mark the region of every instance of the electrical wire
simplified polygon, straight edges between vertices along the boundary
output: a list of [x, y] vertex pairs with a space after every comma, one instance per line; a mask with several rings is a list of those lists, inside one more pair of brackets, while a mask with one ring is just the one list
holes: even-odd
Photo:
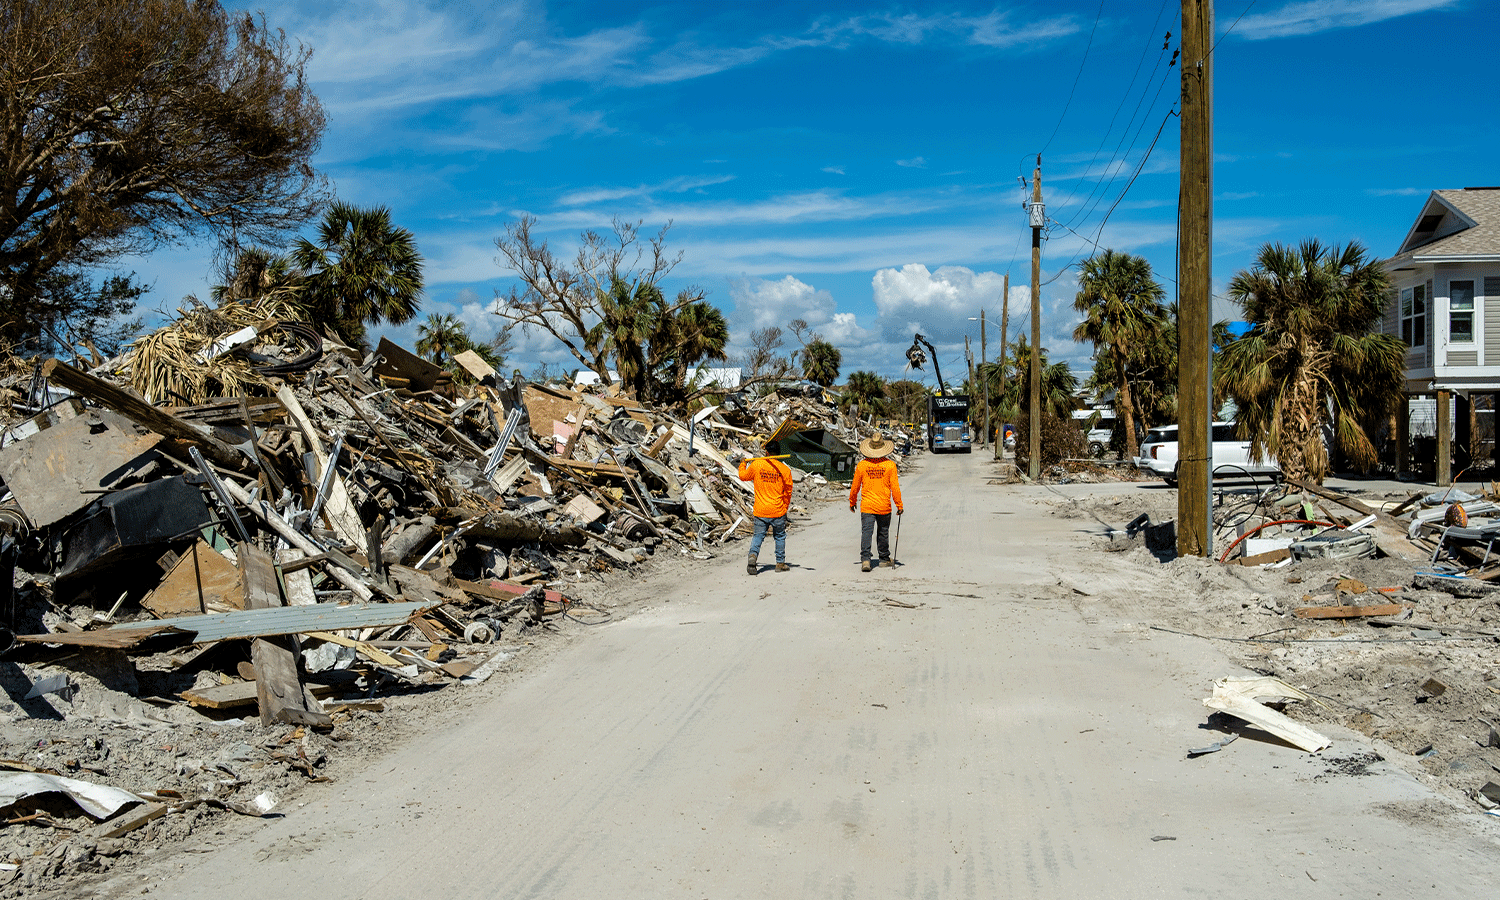
[[1067, 100], [1052, 133], [1040, 152], [1045, 152], [1055, 137], [1063, 122], [1070, 107], [1087, 61], [1102, 12], [1104, 0], [1100, 0], [1095, 19], [1090, 31], [1088, 42]]

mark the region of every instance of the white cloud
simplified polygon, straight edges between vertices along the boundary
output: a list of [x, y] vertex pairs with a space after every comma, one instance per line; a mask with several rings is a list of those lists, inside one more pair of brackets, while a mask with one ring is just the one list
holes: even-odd
[[633, 197], [649, 197], [659, 193], [679, 193], [699, 191], [703, 188], [732, 181], [736, 178], [732, 175], [714, 176], [683, 176], [654, 184], [629, 187], [599, 188], [580, 190], [565, 195], [557, 201], [563, 205], [573, 206], [612, 201]]
[[1018, 23], [1010, 13], [996, 10], [982, 16], [966, 16], [950, 13], [926, 15], [909, 14], [878, 14], [853, 17], [839, 21], [822, 20], [810, 30], [810, 41], [841, 43], [853, 37], [868, 37], [890, 43], [913, 44], [923, 43], [931, 37], [955, 39], [963, 43], [999, 49], [1014, 47], [1024, 47], [1076, 33], [1080, 30], [1080, 23], [1071, 15]]
[[1219, 20], [1223, 29], [1233, 26], [1233, 33], [1248, 40], [1256, 40], [1307, 35], [1337, 29], [1357, 27], [1413, 14], [1455, 8], [1461, 0], [1307, 0], [1288, 4], [1272, 11], [1245, 16], [1236, 23], [1231, 19], [1223, 18]]
[[915, 168], [924, 168], [928, 165], [924, 157], [919, 156], [910, 159], [900, 160], [896, 160], [896, 165], [904, 167]]
[[846, 174], [845, 168], [840, 166], [830, 166], [826, 167], [823, 167], [821, 171], [832, 174], [842, 175]]
[[877, 271], [872, 280], [872, 290], [879, 315], [878, 324], [882, 335], [891, 341], [909, 333], [921, 332], [934, 342], [959, 340], [973, 330], [967, 320], [968, 316], [978, 316], [981, 308], [1000, 309], [1004, 277], [994, 272], [979, 272], [960, 266], [943, 266], [932, 272], [925, 265], [913, 263]]
[[1404, 188], [1372, 188], [1366, 189], [1365, 193], [1374, 196], [1425, 196], [1431, 191], [1428, 189], [1408, 187]]
[[[736, 344], [746, 340], [754, 329], [776, 326], [786, 332], [788, 323], [799, 318], [807, 322], [811, 329], [846, 353], [871, 342], [877, 337], [872, 330], [860, 326], [855, 313], [839, 311], [835, 300], [829, 291], [816, 288], [789, 274], [777, 280], [743, 277], [730, 280], [730, 297], [734, 307], [729, 315]], [[788, 331], [786, 339], [796, 347]]]
[[837, 304], [829, 291], [815, 288], [789, 274], [778, 280], [742, 277], [730, 280], [730, 297], [734, 305], [732, 320], [745, 331], [774, 326], [784, 327], [793, 319], [801, 318], [815, 328], [832, 320]]

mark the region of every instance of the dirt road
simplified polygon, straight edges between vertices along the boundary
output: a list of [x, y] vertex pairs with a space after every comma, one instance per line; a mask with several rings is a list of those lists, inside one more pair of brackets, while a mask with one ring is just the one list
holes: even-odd
[[1200, 701], [1214, 678], [1239, 673], [1207, 642], [1156, 632], [1120, 616], [1140, 587], [1128, 565], [1095, 550], [1097, 522], [1052, 516], [1039, 501], [1058, 498], [1046, 488], [987, 485], [992, 466], [980, 454], [929, 458], [906, 481], [900, 569], [859, 573], [856, 519], [840, 503], [820, 507], [790, 535], [793, 571], [748, 577], [738, 551], [691, 575], [637, 586], [658, 598], [646, 608], [598, 629], [507, 685], [488, 685], [460, 719], [393, 752], [362, 776], [308, 788], [279, 820], [235, 822], [228, 832], [91, 887], [96, 896], [236, 900], [287, 897], [577, 898], [956, 897], [1475, 897], [1500, 881], [1500, 823], [1439, 799], [1391, 763], [1365, 765], [1366, 739], [1333, 726], [1334, 747], [1317, 758], [1269, 741], [1241, 739], [1220, 753], [1189, 760], [1184, 751], [1216, 741]]

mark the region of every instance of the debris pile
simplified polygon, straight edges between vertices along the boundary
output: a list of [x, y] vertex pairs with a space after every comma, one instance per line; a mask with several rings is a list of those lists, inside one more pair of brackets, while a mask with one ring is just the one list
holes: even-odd
[[[1500, 815], [1492, 787], [1500, 778], [1500, 672], [1494, 650], [1500, 639], [1500, 507], [1493, 498], [1442, 488], [1354, 496], [1316, 484], [1293, 482], [1268, 486], [1219, 489], [1214, 499], [1215, 559], [1176, 558], [1175, 492], [1096, 498], [1059, 506], [1059, 514], [1129, 524], [1109, 527], [1102, 549], [1112, 551], [1109, 578], [1130, 581], [1140, 605], [1121, 610], [1121, 616], [1151, 615], [1151, 629], [1213, 640], [1247, 668], [1308, 696], [1268, 690], [1266, 680], [1247, 680], [1255, 696], [1233, 697], [1218, 683], [1206, 705], [1217, 711], [1209, 725], [1232, 736], [1246, 727], [1316, 753], [1323, 743], [1299, 732], [1300, 725], [1318, 729], [1333, 721], [1392, 747], [1413, 774], [1493, 815]], [[1285, 707], [1295, 723], [1266, 719], [1254, 697], [1271, 697]], [[1146, 497], [1154, 497], [1157, 507], [1138, 513]], [[1221, 749], [1212, 745], [1189, 753], [1195, 757]]]
[[300, 323], [267, 317], [263, 308], [230, 306], [188, 313], [114, 360], [40, 361], [0, 371], [0, 676], [9, 696], [0, 727], [0, 810], [11, 827], [0, 846], [0, 884], [23, 891], [62, 870], [97, 871], [135, 830], [183, 828], [213, 808], [263, 816], [292, 784], [267, 776], [320, 780], [329, 756], [394, 696], [424, 696], [437, 686], [482, 681], [525, 643], [565, 618], [588, 624], [607, 620], [607, 581], [661, 555], [707, 559], [752, 529], [753, 486], [737, 479], [736, 457], [784, 453], [798, 483], [797, 502], [842, 498], [857, 444], [874, 430], [841, 412], [821, 393], [786, 388], [757, 398], [735, 393], [684, 418], [605, 391], [584, 392], [501, 377], [473, 352], [459, 354], [457, 376], [385, 340], [368, 359]]

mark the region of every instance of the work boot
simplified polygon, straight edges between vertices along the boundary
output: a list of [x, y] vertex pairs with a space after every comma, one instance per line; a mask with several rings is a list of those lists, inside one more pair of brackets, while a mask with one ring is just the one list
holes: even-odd
[[790, 567], [788, 564], [780, 562], [776, 564], [776, 572], [785, 572], [789, 571]]
[[748, 556], [747, 573], [750, 575], [758, 575], [757, 557], [753, 555]]
[[861, 571], [867, 573], [871, 571], [872, 567], [870, 560], [867, 559], [862, 561], [861, 567]]
[[895, 568], [895, 563], [893, 559], [883, 559], [880, 564], [881, 567], [886, 568]]

